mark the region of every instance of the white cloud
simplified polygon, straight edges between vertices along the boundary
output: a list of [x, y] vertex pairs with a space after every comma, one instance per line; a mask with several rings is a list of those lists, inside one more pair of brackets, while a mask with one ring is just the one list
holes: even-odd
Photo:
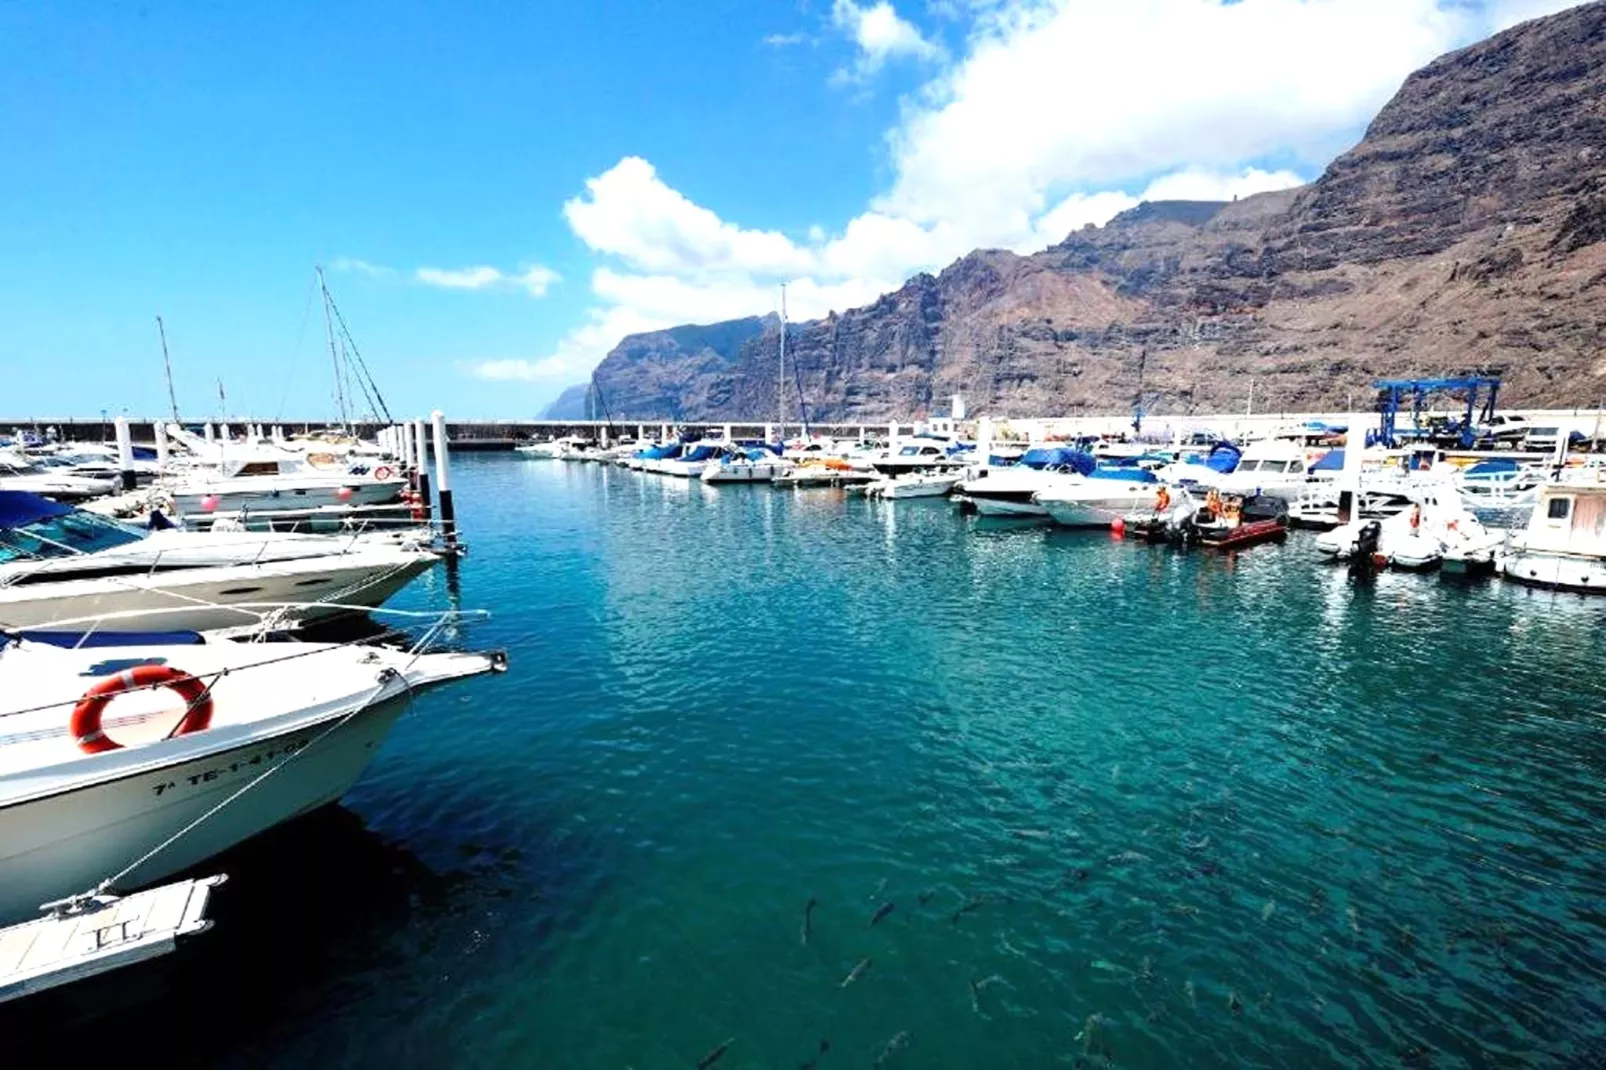
[[503, 289], [521, 289], [533, 297], [543, 297], [552, 285], [561, 280], [558, 273], [549, 268], [538, 265], [510, 274], [489, 266], [479, 265], [460, 269], [442, 269], [430, 267], [419, 267], [414, 273], [415, 281], [435, 287], [464, 290]]
[[1556, 13], [1580, 5], [1581, 0], [1492, 0], [1487, 7], [1491, 30], [1505, 29], [1525, 21]]
[[474, 373], [481, 378], [492, 380], [534, 381], [559, 379], [568, 374], [570, 369], [560, 357], [553, 356], [537, 361], [518, 359], [504, 359], [483, 361], [473, 366]]
[[863, 304], [920, 270], [937, 269], [976, 247], [1000, 247], [1026, 252], [1052, 244], [1089, 222], [1099, 224], [1146, 199], [1226, 200], [1307, 181], [1354, 139], [1410, 72], [1429, 60], [1518, 19], [1569, 5], [1553, 0], [1209, 0], [956, 0], [946, 8], [970, 23], [961, 55], [951, 60], [889, 4], [835, 0], [832, 25], [854, 42], [861, 72], [899, 56], [941, 63], [936, 76], [906, 101], [885, 141], [888, 177], [882, 193], [851, 220], [793, 235], [731, 222], [672, 187], [647, 160], [632, 155], [586, 182], [584, 191], [563, 206], [570, 228], [602, 261], [590, 278], [594, 305], [548, 359], [574, 377], [588, 370], [627, 333], [772, 311], [782, 281], [795, 319]]
[[351, 272], [366, 275], [370, 277], [385, 277], [394, 275], [395, 271], [391, 268], [371, 263], [361, 259], [346, 257], [337, 257], [328, 264], [330, 270], [340, 272]]
[[800, 32], [787, 34], [775, 33], [769, 34], [762, 38], [762, 43], [771, 47], [783, 48], [803, 44], [808, 40], [807, 36]]
[[854, 66], [837, 71], [836, 78], [841, 81], [862, 81], [877, 71], [889, 58], [904, 57], [927, 61], [937, 61], [945, 56], [941, 47], [929, 40], [911, 23], [899, 16], [890, 1], [882, 0], [868, 6], [860, 6], [852, 0], [834, 0], [831, 11], [831, 26], [852, 40], [858, 50]]

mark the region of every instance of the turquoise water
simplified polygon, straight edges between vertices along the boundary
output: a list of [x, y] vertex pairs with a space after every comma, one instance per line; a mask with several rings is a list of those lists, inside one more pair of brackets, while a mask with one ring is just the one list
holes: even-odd
[[[229, 858], [216, 929], [138, 984], [58, 1003], [26, 1024], [32, 1042], [174, 1065], [277, 1066], [691, 1067], [729, 1039], [718, 1069], [773, 1067], [934, 1067], [1414, 1065], [1599, 1065], [1606, 1057], [1606, 871], [1602, 865], [1606, 602], [1407, 574], [1364, 580], [1318, 564], [1305, 536], [1229, 558], [962, 516], [941, 500], [874, 504], [832, 492], [708, 487], [620, 470], [498, 456], [458, 460], [458, 504], [473, 549], [460, 571], [462, 605], [494, 612], [465, 639], [510, 650], [512, 671], [421, 698], [345, 805], [272, 835]], [[450, 595], [436, 572], [401, 603], [444, 606]]]

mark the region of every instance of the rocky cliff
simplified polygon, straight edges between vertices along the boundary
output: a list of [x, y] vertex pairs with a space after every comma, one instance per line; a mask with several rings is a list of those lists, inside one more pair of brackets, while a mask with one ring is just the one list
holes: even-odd
[[[1226, 203], [1148, 203], [1029, 257], [991, 250], [973, 252], [936, 275], [920, 274], [873, 304], [789, 328], [788, 351], [812, 417], [822, 420], [911, 418], [943, 408], [948, 394], [963, 392], [974, 410], [1013, 416], [1123, 411], [1140, 395], [1152, 412], [1204, 412], [1239, 409], [1254, 379], [1258, 409], [1325, 409], [1363, 401], [1376, 377], [1490, 370], [1504, 376], [1510, 403], [1559, 407], [1597, 403], [1606, 389], [1606, 1], [1526, 24], [1436, 61], [1410, 77], [1356, 145], [1309, 187]], [[610, 410], [635, 416], [698, 419], [765, 416], [776, 411], [777, 323], [750, 319], [626, 338], [597, 370]]]

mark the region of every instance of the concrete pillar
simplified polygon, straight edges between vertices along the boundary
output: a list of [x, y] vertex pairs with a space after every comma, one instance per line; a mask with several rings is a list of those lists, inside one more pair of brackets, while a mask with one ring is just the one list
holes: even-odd
[[424, 420], [414, 421], [414, 439], [416, 451], [415, 463], [416, 467], [418, 492], [422, 506], [423, 517], [426, 522], [430, 520], [432, 512], [428, 466], [428, 439]]
[[114, 425], [121, 477], [122, 489], [126, 491], [134, 489], [136, 482], [134, 470], [134, 460], [129, 423], [125, 416], [117, 416], [114, 421]]
[[449, 475], [449, 455], [444, 414], [439, 410], [432, 412], [433, 436], [436, 459], [437, 492], [439, 503], [443, 537], [448, 547], [455, 548], [457, 544], [457, 534], [454, 507]]
[[1359, 519], [1359, 500], [1365, 437], [1365, 431], [1353, 425], [1345, 437], [1345, 455], [1339, 479], [1339, 501], [1337, 515], [1341, 524]]
[[209, 443], [215, 441], [215, 432], [213, 424], [209, 422], [204, 425], [204, 439]]
[[977, 459], [976, 464], [983, 469], [988, 468], [994, 433], [993, 422], [991, 416], [984, 416], [979, 419], [976, 446]]
[[645, 426], [638, 424], [636, 430], [636, 441], [639, 443], [644, 443], [646, 437]]
[[667, 442], [670, 438], [670, 429], [668, 423], [661, 425], [660, 442]]

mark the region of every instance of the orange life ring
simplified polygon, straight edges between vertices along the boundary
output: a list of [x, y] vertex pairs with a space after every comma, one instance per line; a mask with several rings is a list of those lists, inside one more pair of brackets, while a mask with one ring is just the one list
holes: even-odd
[[123, 670], [99, 682], [84, 693], [72, 712], [69, 729], [80, 749], [89, 755], [119, 749], [123, 746], [106, 736], [101, 728], [102, 716], [112, 698], [136, 689], [157, 686], [168, 687], [185, 700], [187, 711], [169, 738], [206, 730], [214, 710], [209, 687], [194, 675], [166, 665], [141, 665]]
[[389, 478], [394, 473], [390, 467], [382, 465], [375, 469], [374, 476], [375, 480], [383, 481]]

